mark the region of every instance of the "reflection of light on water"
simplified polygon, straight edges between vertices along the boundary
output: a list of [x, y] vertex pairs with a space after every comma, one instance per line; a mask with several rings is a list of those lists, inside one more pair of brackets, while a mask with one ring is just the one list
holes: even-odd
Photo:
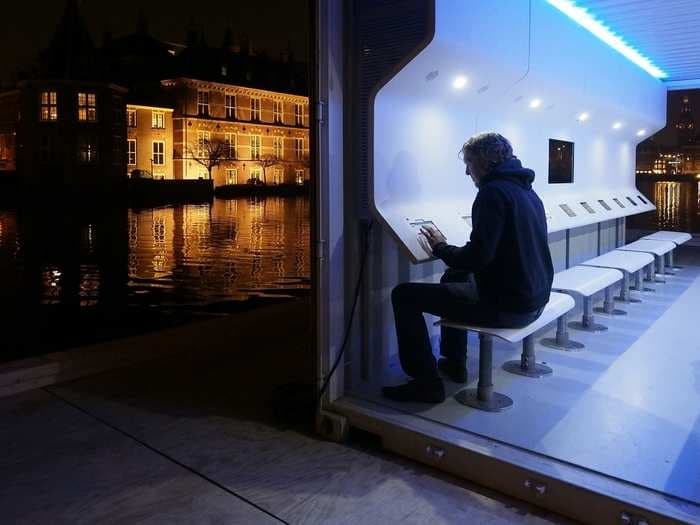
[[655, 187], [655, 201], [657, 208], [657, 221], [660, 227], [670, 229], [678, 228], [679, 219], [680, 195], [680, 183], [676, 182], [656, 182]]
[[43, 286], [42, 303], [47, 304], [56, 304], [60, 302], [59, 298], [61, 293], [61, 288], [62, 272], [55, 266], [47, 266], [42, 269], [42, 282]]

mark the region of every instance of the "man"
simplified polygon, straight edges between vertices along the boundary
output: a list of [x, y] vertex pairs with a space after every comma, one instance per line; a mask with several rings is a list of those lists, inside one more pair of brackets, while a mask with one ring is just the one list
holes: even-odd
[[392, 297], [401, 366], [412, 379], [408, 384], [383, 388], [383, 395], [394, 400], [438, 403], [445, 399], [444, 388], [438, 369], [455, 382], [467, 382], [466, 357], [467, 345], [466, 332], [443, 327], [441, 331], [440, 353], [442, 357], [437, 364], [433, 355], [423, 312], [465, 323], [499, 327], [520, 327], [529, 324], [538, 318], [549, 299], [553, 276], [553, 267], [548, 245], [546, 219], [542, 202], [532, 188], [534, 172], [524, 167], [514, 154], [510, 142], [498, 133], [482, 133], [471, 138], [463, 145], [460, 154], [466, 166], [466, 174], [470, 176], [478, 190], [472, 209], [472, 230], [469, 243], [462, 247], [450, 246], [440, 231], [430, 227], [422, 228], [419, 241], [428, 254], [441, 259], [448, 267], [439, 284], [419, 283], [401, 283], [392, 290]]

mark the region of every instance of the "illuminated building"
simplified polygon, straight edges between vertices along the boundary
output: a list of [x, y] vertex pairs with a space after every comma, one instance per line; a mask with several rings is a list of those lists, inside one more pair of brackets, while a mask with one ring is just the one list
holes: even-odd
[[127, 157], [127, 170], [130, 175], [135, 170], [147, 171], [155, 179], [173, 179], [173, 110], [169, 108], [131, 104], [126, 105], [127, 138], [125, 150]]
[[[85, 23], [80, 15], [76, 2], [69, 1], [47, 51], [42, 55], [37, 73], [32, 79], [20, 82], [15, 90], [4, 93], [0, 98], [0, 155], [7, 170], [16, 167], [24, 186], [31, 188], [57, 188], [73, 190], [111, 191], [124, 180], [125, 166], [125, 139], [124, 98], [128, 89], [109, 82], [100, 62], [99, 54], [92, 41]], [[14, 149], [15, 166], [11, 161], [13, 154], [9, 149]]]
[[271, 184], [302, 184], [309, 179], [309, 150], [308, 97], [222, 83], [183, 78], [162, 81], [163, 88], [170, 93], [175, 109], [173, 117], [174, 131], [174, 178], [179, 179], [208, 178], [207, 170], [197, 158], [207, 157], [202, 145], [206, 142], [222, 141], [226, 146], [225, 160], [211, 171], [215, 185], [240, 184], [255, 179]]

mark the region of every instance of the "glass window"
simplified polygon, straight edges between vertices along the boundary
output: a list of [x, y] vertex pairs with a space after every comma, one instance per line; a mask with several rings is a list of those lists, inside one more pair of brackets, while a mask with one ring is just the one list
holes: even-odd
[[78, 161], [82, 163], [95, 163], [98, 159], [98, 150], [96, 137], [81, 136], [78, 140]]
[[251, 155], [251, 159], [256, 160], [260, 160], [261, 150], [261, 135], [251, 135], [250, 141]]
[[296, 169], [295, 172], [295, 182], [300, 185], [304, 184], [304, 170], [302, 169]]
[[132, 166], [136, 165], [136, 139], [127, 139], [127, 147], [128, 165]]
[[209, 114], [209, 91], [198, 91], [197, 98], [197, 109], [199, 115], [208, 116]]
[[284, 138], [282, 137], [273, 137], [273, 153], [276, 158], [281, 159], [283, 158], [283, 144]]
[[304, 123], [304, 105], [296, 102], [295, 107], [295, 124], [298, 126], [302, 126]]
[[251, 97], [250, 104], [251, 102], [251, 120], [255, 121], [259, 121], [261, 117], [261, 99], [256, 97]]
[[283, 172], [282, 168], [278, 167], [275, 167], [273, 171], [273, 180], [274, 184], [282, 184], [283, 182]]
[[136, 109], [127, 109], [127, 126], [129, 127], [133, 127], [133, 128], [137, 127], [137, 113]]
[[165, 129], [165, 113], [161, 111], [152, 111], [152, 129]]
[[78, 95], [78, 120], [81, 121], [94, 122], [97, 120], [96, 115], [96, 95], [93, 93], [88, 93], [80, 92]]
[[226, 184], [237, 184], [238, 182], [238, 171], [237, 167], [232, 169], [226, 169]]
[[40, 101], [40, 117], [41, 121], [55, 121], [58, 119], [57, 92], [53, 91], [45, 91], [41, 92]]
[[250, 172], [251, 174], [251, 179], [257, 180], [261, 180], [262, 178], [262, 168], [260, 167], [252, 167]]
[[235, 159], [237, 156], [237, 135], [234, 133], [225, 133], [225, 139], [226, 149], [225, 154], [226, 158], [231, 159]]
[[165, 164], [165, 157], [164, 153], [165, 149], [165, 145], [164, 141], [153, 141], [153, 165], [161, 166]]
[[225, 110], [226, 118], [233, 119], [237, 118], [236, 105], [236, 95], [225, 95]]
[[210, 139], [210, 131], [198, 131], [197, 138], [197, 157], [202, 158], [206, 158], [208, 155], [208, 146]]
[[304, 139], [302, 138], [295, 138], [295, 156], [296, 160], [303, 160], [304, 154]]
[[283, 121], [283, 102], [281, 101], [275, 100], [273, 103], [273, 110], [274, 122], [277, 123], [282, 123]]

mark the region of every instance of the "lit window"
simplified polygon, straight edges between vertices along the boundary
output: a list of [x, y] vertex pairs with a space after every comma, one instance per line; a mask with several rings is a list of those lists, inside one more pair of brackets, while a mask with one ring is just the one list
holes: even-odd
[[273, 103], [273, 110], [274, 122], [277, 123], [282, 123], [283, 121], [283, 102], [281, 101], [275, 100]]
[[225, 133], [225, 139], [226, 149], [225, 154], [227, 159], [235, 159], [237, 156], [237, 135], [234, 133]]
[[40, 117], [41, 121], [55, 121], [58, 119], [57, 96], [57, 92], [53, 91], [45, 91], [41, 92], [40, 103], [41, 104], [40, 111]]
[[250, 101], [251, 107], [251, 120], [255, 121], [259, 121], [261, 117], [261, 98], [252, 97]]
[[198, 91], [197, 98], [197, 109], [199, 115], [208, 116], [209, 114], [209, 91]]
[[296, 102], [295, 107], [295, 122], [297, 126], [301, 126], [304, 125], [304, 105]]
[[283, 150], [283, 137], [273, 137], [273, 146], [274, 156], [278, 159], [282, 159], [284, 151]]
[[97, 142], [94, 137], [80, 136], [78, 142], [78, 161], [82, 163], [95, 163], [98, 159], [98, 153]]
[[161, 111], [152, 111], [152, 129], [165, 129], [165, 113]]
[[128, 165], [132, 166], [136, 165], [136, 139], [127, 139], [127, 147]]
[[261, 135], [251, 135], [250, 140], [251, 155], [251, 159], [256, 160], [260, 160], [261, 150]]
[[225, 108], [226, 118], [231, 119], [237, 118], [236, 105], [236, 95], [225, 95]]
[[262, 178], [262, 168], [258, 167], [252, 167], [250, 172], [251, 174], [251, 179], [256, 180], [261, 180]]
[[303, 160], [304, 154], [304, 139], [302, 138], [295, 138], [295, 156], [296, 160]]
[[93, 93], [78, 93], [78, 120], [81, 121], [94, 122], [97, 120], [96, 109], [96, 95]]
[[165, 164], [165, 155], [164, 153], [165, 149], [165, 145], [164, 141], [153, 141], [153, 165], [161, 166]]
[[202, 158], [208, 157], [208, 147], [210, 139], [210, 131], [198, 131], [197, 138], [197, 157]]
[[136, 109], [127, 109], [127, 126], [129, 127], [133, 127], [133, 128], [137, 127], [137, 113]]
[[303, 185], [304, 183], [304, 170], [302, 169], [296, 169], [295, 172], [295, 180], [296, 184]]
[[237, 167], [232, 169], [226, 169], [226, 183], [229, 184], [237, 184], [238, 182], [238, 171]]
[[282, 168], [276, 167], [273, 172], [273, 182], [278, 185], [283, 183], [283, 172]]

